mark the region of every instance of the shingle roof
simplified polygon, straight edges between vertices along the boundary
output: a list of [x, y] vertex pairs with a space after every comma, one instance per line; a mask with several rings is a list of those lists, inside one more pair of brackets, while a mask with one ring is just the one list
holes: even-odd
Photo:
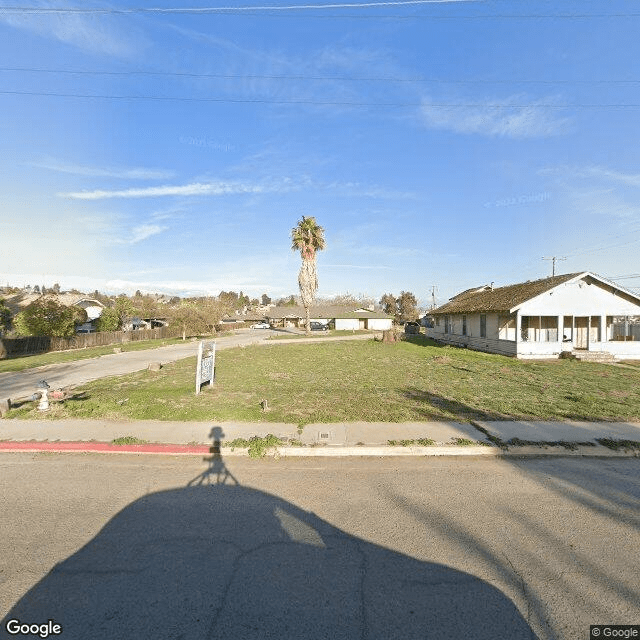
[[[368, 318], [373, 319], [384, 318], [384, 319], [393, 317], [382, 312], [370, 311], [357, 311], [352, 307], [324, 306], [319, 306], [310, 308], [310, 318], [325, 318], [330, 319], [341, 318]], [[269, 310], [265, 314], [266, 317], [274, 319], [289, 318], [306, 318], [306, 313], [304, 307], [300, 306], [293, 306], [291, 307], [275, 307]]]
[[[47, 293], [44, 297], [48, 300], [53, 300], [58, 303], [67, 306], [72, 306], [84, 301], [92, 303], [90, 306], [96, 306], [105, 307], [101, 302], [83, 294], [62, 293], [62, 294]], [[36, 293], [20, 293], [5, 297], [5, 303], [11, 310], [15, 314], [21, 311], [34, 302], [42, 298], [42, 294]]]
[[447, 303], [428, 313], [437, 315], [444, 314], [484, 312], [507, 312], [528, 300], [581, 275], [581, 273], [572, 273], [490, 289], [483, 287], [468, 290], [457, 295]]

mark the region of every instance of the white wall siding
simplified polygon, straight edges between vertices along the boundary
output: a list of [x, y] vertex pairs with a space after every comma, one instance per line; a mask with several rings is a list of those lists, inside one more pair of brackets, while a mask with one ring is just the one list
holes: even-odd
[[335, 326], [336, 330], [359, 330], [359, 318], [335, 318]]
[[480, 351], [510, 356], [516, 356], [516, 341], [498, 339], [498, 314], [487, 314], [487, 338], [480, 337], [480, 314], [469, 314], [467, 318], [467, 335], [462, 335], [462, 315], [449, 317], [454, 320], [450, 325], [454, 332], [444, 333], [444, 319], [440, 317], [440, 326], [435, 326], [426, 330], [426, 335], [437, 341], [456, 346], [464, 347]]
[[388, 330], [392, 328], [392, 319], [374, 318], [368, 318], [367, 321], [367, 328], [371, 330]]
[[616, 294], [595, 283], [589, 284], [581, 280], [574, 282], [570, 282], [560, 285], [551, 291], [547, 292], [520, 305], [519, 310], [521, 315], [545, 316], [558, 315], [587, 316], [592, 315], [640, 315], [640, 305], [635, 304], [618, 293]]

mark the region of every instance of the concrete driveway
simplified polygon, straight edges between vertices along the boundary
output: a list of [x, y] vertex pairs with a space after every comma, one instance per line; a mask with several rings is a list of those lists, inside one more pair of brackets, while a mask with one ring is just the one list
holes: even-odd
[[[145, 369], [151, 363], [166, 363], [197, 355], [198, 341], [190, 341], [153, 349], [110, 354], [94, 358], [58, 364], [52, 364], [19, 372], [0, 373], [0, 399], [15, 398], [31, 394], [35, 391], [38, 381], [45, 379], [52, 389], [78, 385], [95, 379], [126, 374]], [[247, 330], [231, 336], [216, 339], [217, 350], [225, 349], [264, 342], [273, 332], [269, 330]]]

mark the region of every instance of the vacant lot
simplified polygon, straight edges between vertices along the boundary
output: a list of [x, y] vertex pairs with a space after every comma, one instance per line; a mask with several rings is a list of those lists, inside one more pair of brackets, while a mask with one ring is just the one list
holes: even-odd
[[167, 338], [153, 340], [135, 341], [87, 348], [53, 352], [12, 358], [0, 360], [0, 373], [20, 371], [50, 364], [55, 364], [93, 358], [108, 354], [114, 353], [114, 348], [119, 348], [123, 352], [153, 349], [158, 347], [182, 342], [181, 338]]
[[[47, 417], [121, 418], [126, 419], [280, 421], [299, 423], [345, 421], [406, 421], [492, 419], [615, 420], [640, 420], [640, 369], [569, 361], [524, 362], [500, 356], [437, 346], [425, 339], [390, 345], [372, 341], [257, 346], [228, 350], [218, 353], [214, 388], [205, 387], [199, 396], [194, 395], [195, 361], [194, 357], [164, 366], [159, 372], [145, 371], [117, 378], [99, 380], [76, 389], [75, 397], [62, 405], [54, 405]], [[44, 417], [30, 406], [11, 411], [9, 417]], [[260, 401], [267, 400], [268, 411], [262, 411]]]

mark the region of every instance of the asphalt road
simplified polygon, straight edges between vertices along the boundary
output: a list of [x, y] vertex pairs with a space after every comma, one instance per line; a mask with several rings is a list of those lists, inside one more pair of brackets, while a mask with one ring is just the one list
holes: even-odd
[[0, 503], [3, 519], [0, 547], [0, 615], [10, 612], [0, 626], [0, 637], [9, 637], [4, 626], [12, 618], [31, 625], [52, 620], [63, 627], [63, 639], [345, 638], [517, 640], [523, 638], [574, 640], [589, 637], [589, 624], [640, 624], [640, 459], [397, 459], [294, 459], [268, 460], [81, 455], [1, 454], [0, 459]]

